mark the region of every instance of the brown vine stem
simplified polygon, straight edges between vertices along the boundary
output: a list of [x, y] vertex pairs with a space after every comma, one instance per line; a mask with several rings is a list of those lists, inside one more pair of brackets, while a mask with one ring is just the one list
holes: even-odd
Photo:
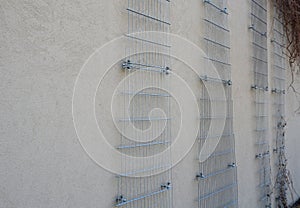
[[287, 90], [292, 90], [299, 104], [297, 108], [294, 112], [296, 114], [300, 114], [300, 93], [295, 86], [296, 75], [297, 71], [295, 69], [300, 66], [300, 0], [272, 0], [277, 9], [277, 13], [280, 15], [280, 19], [282, 20], [286, 36], [287, 45], [286, 46], [287, 55], [289, 62], [291, 73], [291, 81], [288, 86]]
[[293, 65], [290, 64], [291, 81], [290, 82], [288, 86], [287, 90], [292, 90], [292, 92], [293, 92], [298, 103], [298, 106], [294, 111], [295, 114], [300, 114], [300, 92], [296, 89], [295, 84], [295, 77], [297, 72], [294, 68]]
[[[284, 29], [286, 41], [286, 55], [288, 58], [291, 75], [291, 80], [286, 91], [290, 90], [293, 92], [298, 103], [298, 108], [293, 112], [296, 114], [300, 114], [300, 93], [295, 85], [297, 80], [297, 72], [296, 67], [300, 67], [300, 0], [271, 0], [276, 8], [276, 13], [279, 14], [279, 18], [282, 22]], [[277, 189], [278, 193], [278, 207], [286, 208], [288, 207], [287, 192], [286, 186], [287, 186], [291, 196], [293, 202], [294, 201], [293, 192], [299, 197], [299, 196], [294, 188], [292, 180], [290, 173], [287, 169], [287, 161], [286, 156], [283, 150], [279, 155], [280, 164], [278, 167], [278, 174], [276, 178], [276, 182], [280, 185]], [[285, 134], [283, 129], [283, 131], [283, 137]]]

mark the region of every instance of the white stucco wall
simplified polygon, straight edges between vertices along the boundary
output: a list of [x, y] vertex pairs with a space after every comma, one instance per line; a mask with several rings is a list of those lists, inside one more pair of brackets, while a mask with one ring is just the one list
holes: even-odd
[[[119, 0], [110, 1], [100, 0], [66, 0], [62, 1], [30, 0], [0, 0], [0, 90], [1, 94], [0, 123], [0, 204], [0, 208], [31, 207], [97, 207], [106, 208], [111, 207], [117, 188], [115, 176], [101, 168], [90, 159], [81, 146], [76, 135], [72, 118], [72, 96], [75, 79], [85, 61], [95, 50], [108, 41], [123, 34], [127, 29], [126, 2]], [[255, 165], [254, 155], [252, 97], [250, 89], [252, 77], [250, 53], [249, 14], [249, 5], [247, 1], [229, 1], [231, 40], [231, 55], [234, 109], [234, 130], [236, 141], [236, 154], [238, 169], [239, 207], [254, 207], [257, 199], [255, 183], [255, 173], [252, 169]], [[179, 2], [172, 1], [171, 13], [172, 31], [190, 40], [196, 44], [201, 46], [202, 5], [201, 1], [184, 0]], [[293, 112], [298, 105], [290, 91], [287, 97], [287, 153], [291, 172], [296, 190], [300, 193], [300, 144], [299, 133], [300, 115]], [[195, 186], [193, 179], [195, 174], [191, 161], [195, 160], [196, 147], [173, 171], [174, 189], [174, 208], [193, 207]]]
[[[300, 137], [299, 133], [300, 125], [300, 116], [299, 112], [300, 100], [298, 95], [294, 93], [294, 91], [290, 88], [289, 88], [286, 99], [287, 103], [286, 108], [287, 120], [286, 143], [287, 154], [288, 164], [288, 169], [290, 172], [291, 178], [293, 182], [293, 185], [297, 193], [293, 194], [294, 199], [299, 198], [300, 186], [300, 160], [299, 162], [300, 154]], [[293, 83], [293, 86], [298, 93], [300, 89], [300, 85], [299, 72], [294, 74], [296, 75], [295, 80]], [[292, 82], [292, 78], [290, 72], [288, 75], [287, 88]], [[296, 68], [295, 70], [300, 70]], [[290, 199], [291, 201], [291, 196]]]

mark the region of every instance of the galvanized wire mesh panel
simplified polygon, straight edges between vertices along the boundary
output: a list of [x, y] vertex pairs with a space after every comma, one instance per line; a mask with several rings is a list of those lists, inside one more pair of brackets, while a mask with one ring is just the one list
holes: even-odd
[[[206, 64], [206, 68], [210, 63], [216, 70], [220, 77], [211, 77], [204, 74], [201, 78], [203, 83], [200, 101], [201, 109], [199, 139], [199, 152], [208, 140], [216, 140], [217, 144], [212, 154], [204, 162], [200, 162], [199, 167], [199, 171], [196, 177], [198, 184], [198, 207], [204, 208], [227, 207], [237, 207], [237, 186], [234, 141], [232, 122], [233, 115], [232, 111], [231, 80], [230, 47], [230, 31], [228, 27], [228, 20], [227, 1], [205, 0], [204, 3], [205, 10], [204, 19], [204, 37], [203, 41]], [[213, 135], [208, 134], [212, 122], [215, 125], [224, 125], [224, 129], [220, 134], [212, 129]], [[219, 109], [223, 107], [226, 109], [226, 114], [221, 116], [217, 115], [212, 116], [212, 109]], [[208, 88], [216, 92], [215, 95], [222, 94], [224, 91], [225, 97], [217, 96], [211, 97], [210, 92], [207, 91]], [[225, 124], [221, 122], [225, 119]]]
[[257, 161], [257, 185], [258, 201], [259, 207], [271, 207], [271, 172], [270, 159], [269, 142], [267, 137], [268, 129], [268, 89], [269, 91], [268, 82], [268, 71], [267, 26], [267, 0], [251, 0], [251, 24], [249, 28], [252, 33], [252, 46], [253, 80], [252, 88], [254, 95], [254, 111], [255, 131], [254, 129], [255, 139], [256, 153], [255, 157]]
[[275, 177], [274, 182], [274, 191], [276, 202], [276, 206], [280, 207], [284, 207], [282, 203], [286, 202], [286, 168], [285, 145], [285, 131], [284, 129], [286, 125], [285, 118], [285, 90], [286, 68], [286, 55], [284, 54], [285, 48], [285, 36], [284, 31], [283, 24], [277, 9], [274, 7], [273, 23], [272, 27], [273, 31], [273, 36], [271, 40], [272, 44], [272, 56], [273, 60], [272, 67], [272, 89], [273, 111], [273, 146], [274, 160], [275, 166], [274, 173]]
[[[140, 140], [140, 134], [129, 132], [131, 138], [122, 135], [120, 143], [116, 148], [124, 154], [136, 157], [149, 157], [167, 149], [171, 143], [171, 121], [170, 102], [171, 96], [165, 91], [160, 88], [160, 86], [168, 86], [166, 76], [171, 76], [168, 72], [170, 65], [170, 45], [168, 36], [170, 25], [170, 2], [167, 0], [128, 0], [127, 12], [128, 18], [128, 30], [126, 35], [128, 43], [126, 50], [126, 58], [123, 62], [122, 67], [124, 74], [124, 78], [130, 77], [135, 72], [135, 79], [127, 79], [120, 94], [123, 98], [123, 103], [130, 102], [129, 109], [123, 110], [123, 116], [119, 121], [122, 127], [122, 131], [128, 131], [129, 123], [139, 130], [146, 130], [152, 128], [148, 135], [147, 142]], [[171, 152], [168, 157], [148, 163], [136, 164], [124, 157], [121, 162], [123, 172], [117, 176], [118, 184], [118, 191], [114, 207], [138, 208], [144, 207], [155, 208], [159, 207], [164, 208], [172, 207], [171, 192], [172, 187], [170, 170], [157, 174], [161, 170], [171, 167]], [[161, 109], [165, 114], [165, 116], [148, 114], [153, 110], [157, 108]], [[166, 32], [159, 39], [150, 33], [142, 33], [149, 31]], [[129, 111], [129, 117], [125, 117], [127, 110]], [[164, 127], [162, 133], [159, 132], [162, 126]], [[149, 84], [155, 86], [151, 88], [147, 87]], [[142, 90], [136, 91], [138, 85]]]

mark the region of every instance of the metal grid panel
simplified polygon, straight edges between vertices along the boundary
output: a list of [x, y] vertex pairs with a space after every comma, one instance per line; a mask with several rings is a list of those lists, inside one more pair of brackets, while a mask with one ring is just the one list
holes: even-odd
[[281, 21], [280, 16], [276, 7], [274, 7], [273, 26], [272, 49], [273, 62], [272, 65], [272, 88], [273, 110], [273, 148], [275, 168], [274, 170], [275, 180], [274, 187], [274, 191], [276, 202], [278, 207], [285, 206], [282, 203], [286, 202], [286, 182], [285, 176], [286, 168], [285, 145], [285, 131], [284, 129], [286, 125], [285, 118], [285, 90], [286, 68], [286, 57], [284, 53], [285, 45], [285, 38], [283, 25]]
[[[237, 207], [237, 186], [234, 141], [232, 122], [232, 111], [231, 88], [232, 83], [231, 79], [230, 48], [230, 31], [228, 28], [228, 12], [226, 6], [228, 1], [204, 0], [205, 13], [204, 18], [204, 47], [206, 56], [203, 58], [214, 65], [220, 77], [210, 77], [206, 75], [201, 76], [202, 83], [205, 82], [202, 86], [200, 102], [201, 109], [199, 139], [199, 152], [207, 140], [215, 140], [221, 138], [215, 149], [208, 159], [200, 163], [199, 167], [199, 171], [196, 176], [198, 183], [198, 207], [204, 208], [229, 207]], [[214, 121], [217, 125], [221, 125], [220, 119], [225, 119], [225, 125], [222, 135], [212, 135], [208, 137], [208, 133], [211, 122]], [[220, 108], [226, 106], [227, 114], [223, 117], [212, 117], [211, 109]], [[209, 84], [210, 89], [220, 92], [225, 91], [225, 100], [218, 97], [210, 97], [206, 88]]]
[[253, 83], [251, 87], [254, 94], [254, 112], [255, 130], [254, 128], [256, 153], [255, 158], [257, 161], [257, 185], [258, 201], [259, 207], [271, 207], [271, 172], [270, 159], [269, 142], [267, 137], [268, 129], [268, 79], [268, 61], [267, 38], [267, 0], [251, 0], [251, 25], [249, 26], [252, 36], [252, 48], [253, 78]]
[[[151, 125], [152, 131], [149, 136], [154, 138], [161, 126], [165, 126], [163, 132], [156, 138], [147, 142], [139, 141], [139, 134], [133, 134], [134, 141], [122, 135], [120, 143], [116, 148], [124, 154], [136, 157], [147, 157], [158, 153], [166, 149], [171, 143], [171, 129], [170, 102], [171, 96], [159, 88], [163, 85], [167, 87], [166, 80], [166, 76], [171, 76], [168, 72], [170, 65], [170, 45], [168, 36], [170, 25], [170, 2], [167, 0], [128, 0], [127, 12], [128, 18], [128, 30], [126, 35], [128, 42], [128, 46], [126, 49], [126, 58], [123, 62], [122, 67], [125, 78], [135, 73], [137, 77], [135, 80], [128, 80], [124, 85], [123, 90], [120, 94], [123, 98], [124, 104], [130, 100], [129, 117], [123, 116], [119, 121], [122, 125], [122, 129], [124, 132], [130, 123], [139, 130], [147, 130]], [[158, 174], [153, 174], [158, 171], [171, 166], [171, 154], [170, 157], [162, 158], [161, 160], [143, 164], [134, 164], [123, 157], [121, 163], [123, 173], [117, 175], [118, 185], [118, 193], [115, 200], [114, 207], [139, 208], [143, 207], [156, 208], [160, 207], [165, 208], [172, 207], [172, 195], [171, 170]], [[161, 108], [165, 113], [166, 117], [156, 116], [149, 116], [149, 112], [155, 108]], [[140, 86], [146, 86], [150, 83], [157, 87], [151, 88], [146, 88], [139, 92], [135, 92], [137, 83]], [[165, 35], [158, 38], [148, 33], [142, 33], [148, 31], [154, 31], [165, 32]], [[148, 176], [145, 177], [136, 177], [140, 174]], [[126, 108], [122, 115], [126, 115]], [[153, 52], [143, 52], [149, 50]]]

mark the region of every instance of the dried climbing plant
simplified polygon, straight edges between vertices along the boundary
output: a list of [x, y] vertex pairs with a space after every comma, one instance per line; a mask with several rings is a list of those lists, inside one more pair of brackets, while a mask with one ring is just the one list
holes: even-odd
[[[286, 36], [286, 49], [287, 53], [286, 54], [288, 58], [291, 71], [291, 81], [289, 85], [288, 84], [288, 89], [291, 89], [295, 95], [295, 96], [299, 103], [298, 107], [295, 111], [295, 113], [300, 114], [300, 92], [296, 89], [294, 85], [295, 79], [296, 74], [300, 72], [299, 70], [300, 62], [300, 0], [272, 0], [277, 9], [278, 14], [280, 15], [280, 19], [282, 19], [283, 24]], [[298, 68], [298, 71], [295, 69]]]
[[[300, 0], [272, 0], [277, 10], [277, 13], [282, 21], [286, 39], [286, 54], [288, 58], [289, 64], [291, 71], [291, 77], [292, 79], [287, 89], [291, 89], [294, 93], [297, 99], [300, 95], [300, 91], [299, 93], [294, 86], [295, 77], [297, 72], [295, 69], [300, 66]], [[295, 190], [291, 178], [290, 173], [287, 168], [287, 160], [284, 150], [279, 152], [279, 157], [278, 172], [275, 183], [279, 184], [278, 189], [278, 194], [280, 195], [276, 196], [277, 202], [278, 207], [283, 208], [288, 208], [287, 190], [288, 192], [289, 190], [292, 201], [294, 201], [293, 192], [299, 197], [299, 196]], [[285, 132], [284, 127], [286, 125], [280, 125], [280, 128], [278, 128], [279, 133], [284, 137]], [[300, 101], [299, 103], [299, 108], [295, 112], [299, 112], [300, 108]]]
[[280, 17], [283, 21], [283, 24], [286, 35], [287, 43], [286, 47], [287, 53], [287, 57], [288, 55], [290, 65], [294, 65], [292, 64], [299, 65], [300, 63], [300, 0], [273, 0], [275, 5], [278, 10], [279, 15], [280, 13]]

